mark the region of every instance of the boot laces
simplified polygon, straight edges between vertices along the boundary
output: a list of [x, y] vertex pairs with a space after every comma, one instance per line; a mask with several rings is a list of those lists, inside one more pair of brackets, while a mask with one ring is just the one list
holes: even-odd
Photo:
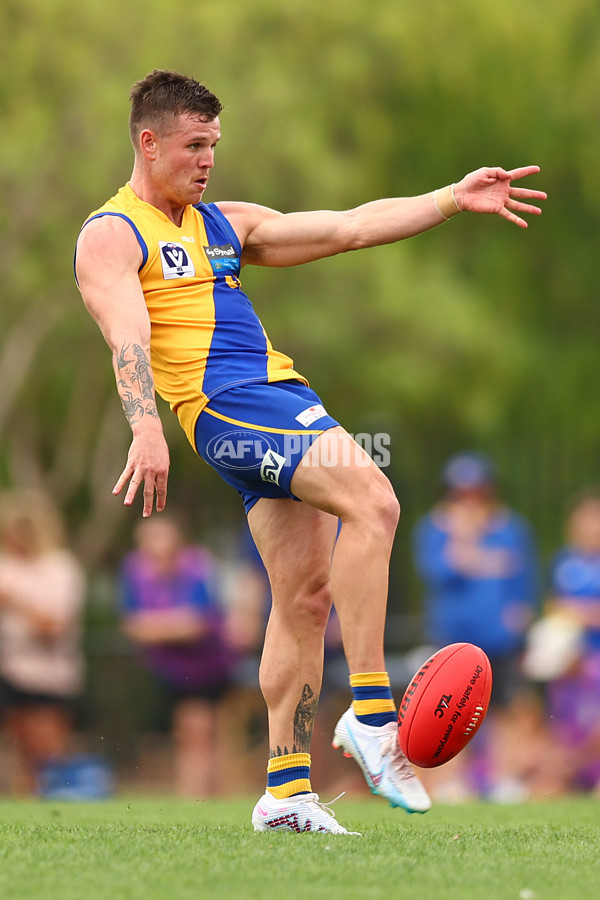
[[306, 799], [306, 801], [317, 806], [329, 816], [335, 819], [336, 818], [335, 813], [330, 807], [345, 794], [345, 790], [332, 800], [324, 802], [320, 800], [318, 794], [314, 793], [309, 795]]

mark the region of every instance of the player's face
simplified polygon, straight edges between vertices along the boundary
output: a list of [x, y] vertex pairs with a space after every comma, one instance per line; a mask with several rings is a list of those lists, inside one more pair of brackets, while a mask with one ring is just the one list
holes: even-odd
[[156, 155], [153, 168], [153, 178], [162, 191], [167, 201], [174, 206], [182, 206], [200, 202], [207, 186], [210, 172], [214, 165], [215, 148], [221, 136], [218, 117], [207, 122], [196, 116], [182, 115], [174, 119], [174, 126], [168, 133], [156, 137]]

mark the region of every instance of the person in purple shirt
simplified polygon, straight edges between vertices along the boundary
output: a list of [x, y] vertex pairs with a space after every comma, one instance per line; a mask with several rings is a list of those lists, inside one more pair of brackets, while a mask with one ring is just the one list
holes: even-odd
[[226, 638], [226, 624], [217, 593], [214, 560], [204, 547], [186, 545], [181, 529], [174, 520], [164, 515], [155, 519], [142, 520], [135, 532], [136, 547], [123, 561], [121, 573], [122, 598], [121, 603], [122, 628], [138, 648], [143, 663], [169, 698], [173, 716], [174, 760], [178, 793], [185, 796], [205, 796], [215, 791], [217, 785], [216, 736], [217, 706], [231, 684], [235, 656]]
[[566, 521], [566, 545], [556, 553], [551, 565], [551, 592], [550, 609], [574, 619], [580, 626], [579, 654], [567, 670], [548, 684], [547, 697], [553, 739], [563, 754], [563, 763], [560, 767], [564, 782], [563, 789], [593, 791], [600, 795], [600, 490], [585, 490], [573, 499]]
[[[497, 726], [494, 739], [499, 756], [505, 756], [499, 749], [504, 742], [505, 730], [500, 723], [509, 720], [507, 710], [516, 698], [521, 681], [519, 661], [527, 629], [533, 618], [538, 598], [538, 574], [537, 553], [531, 529], [524, 519], [505, 505], [500, 498], [495, 468], [491, 461], [480, 453], [460, 453], [448, 461], [442, 472], [444, 495], [439, 503], [417, 523], [413, 535], [415, 565], [425, 587], [424, 606], [426, 640], [437, 647], [457, 642], [470, 642], [482, 648], [490, 658], [493, 674], [491, 707]], [[507, 780], [505, 758], [493, 762], [496, 774], [491, 777], [496, 785]], [[510, 743], [510, 733], [505, 738]]]

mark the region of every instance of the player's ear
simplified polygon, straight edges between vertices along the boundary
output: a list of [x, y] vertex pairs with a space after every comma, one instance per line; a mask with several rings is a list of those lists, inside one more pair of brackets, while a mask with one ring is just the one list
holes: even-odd
[[140, 132], [139, 139], [139, 145], [141, 152], [146, 159], [151, 160], [156, 159], [156, 135], [151, 129], [144, 129]]

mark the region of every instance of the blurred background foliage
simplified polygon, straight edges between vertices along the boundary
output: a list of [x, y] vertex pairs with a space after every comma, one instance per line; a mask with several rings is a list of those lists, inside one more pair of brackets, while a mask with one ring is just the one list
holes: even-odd
[[[599, 131], [600, 19], [596, 0], [506, 0], [501, 5], [477, 0], [327, 0], [221, 0], [217, 5], [195, 0], [5, 0], [0, 7], [0, 50], [4, 74], [0, 84], [1, 291], [0, 320], [0, 484], [34, 484], [50, 490], [68, 515], [73, 543], [90, 569], [110, 568], [126, 548], [135, 515], [110, 494], [126, 458], [130, 434], [117, 399], [108, 351], [80, 300], [72, 275], [72, 251], [82, 220], [129, 178], [133, 159], [127, 131], [129, 85], [154, 67], [171, 67], [202, 80], [224, 100], [223, 137], [207, 200], [244, 199], [281, 209], [348, 208], [377, 197], [416, 194], [448, 183], [482, 165], [540, 164], [543, 172], [529, 183], [550, 193], [543, 216], [525, 232], [499, 219], [463, 216], [418, 239], [289, 270], [244, 270], [244, 283], [275, 345], [288, 353], [350, 432], [385, 432], [391, 435], [391, 476], [405, 510], [394, 561], [393, 603], [414, 604], [417, 590], [410, 567], [408, 537], [411, 524], [437, 496], [439, 468], [450, 453], [467, 447], [485, 450], [498, 461], [508, 500], [531, 519], [546, 553], [558, 545], [565, 502], [572, 491], [597, 479], [599, 434], [595, 388], [598, 378], [597, 232], [600, 203]], [[243, 520], [238, 497], [196, 458], [169, 412], [163, 416], [172, 452], [171, 505], [186, 512], [198, 537], [233, 533]]]

